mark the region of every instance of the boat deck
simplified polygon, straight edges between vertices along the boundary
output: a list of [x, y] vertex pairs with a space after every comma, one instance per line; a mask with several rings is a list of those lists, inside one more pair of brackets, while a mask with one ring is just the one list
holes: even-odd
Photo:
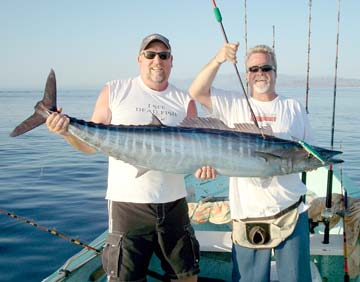
[[[214, 224], [207, 222], [203, 224], [193, 224], [195, 232], [200, 244], [201, 250], [201, 257], [200, 264], [201, 272], [199, 277], [199, 281], [231, 281], [232, 264], [231, 259], [231, 226], [228, 224]], [[330, 244], [323, 244], [323, 234], [310, 234], [310, 250], [313, 275], [313, 281], [319, 281], [335, 282], [344, 281], [343, 274], [344, 265], [343, 250], [343, 236], [340, 229], [330, 235]], [[92, 251], [83, 250], [71, 258], [59, 269], [42, 281], [45, 282], [54, 282], [58, 281], [67, 282], [89, 281], [98, 282], [105, 282], [106, 278], [102, 268], [101, 256]], [[218, 177], [215, 181], [209, 182], [202, 182], [193, 178], [193, 176], [185, 177], [189, 195], [193, 197], [193, 202], [198, 202], [207, 197], [224, 198], [228, 190], [227, 178]], [[326, 190], [326, 185], [325, 181], [327, 173], [326, 169], [323, 168], [309, 173], [307, 186], [318, 197], [323, 197]], [[155, 255], [151, 261], [150, 270], [161, 277], [162, 273], [160, 264]], [[91, 243], [92, 246], [100, 250], [103, 246], [107, 232], [106, 231]], [[338, 179], [334, 177], [334, 188], [333, 192], [339, 193], [341, 185]], [[273, 269], [271, 282], [277, 281], [274, 261], [271, 269]], [[349, 189], [349, 196], [354, 190], [354, 186], [345, 178], [346, 187], [352, 187], [353, 191]], [[148, 281], [159, 281], [160, 277], [154, 278], [153, 275], [148, 277]], [[360, 276], [349, 281], [353, 282], [360, 282]], [[317, 275], [320, 274], [321, 278]]]

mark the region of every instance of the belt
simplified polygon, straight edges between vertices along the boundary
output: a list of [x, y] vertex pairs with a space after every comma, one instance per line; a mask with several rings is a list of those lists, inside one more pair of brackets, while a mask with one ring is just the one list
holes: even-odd
[[[258, 217], [241, 219], [243, 222], [255, 220], [267, 220], [276, 219], [280, 217], [290, 211], [298, 207], [302, 202], [305, 203], [305, 195], [302, 195], [297, 202], [288, 207], [276, 214], [271, 216], [262, 217]], [[235, 218], [234, 221], [237, 221]]]

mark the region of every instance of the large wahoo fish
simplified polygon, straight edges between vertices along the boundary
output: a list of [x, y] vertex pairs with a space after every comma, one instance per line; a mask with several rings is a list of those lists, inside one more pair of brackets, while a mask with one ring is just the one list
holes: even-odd
[[[97, 124], [70, 117], [69, 132], [88, 144], [107, 155], [123, 161], [138, 168], [138, 177], [150, 170], [157, 170], [174, 173], [183, 174], [192, 173], [201, 166], [208, 165], [216, 169], [219, 174], [228, 176], [251, 177], [263, 177], [288, 174], [311, 170], [330, 164], [341, 163], [343, 160], [331, 159], [341, 151], [333, 151], [318, 147], [313, 147], [301, 142], [286, 140], [267, 135], [255, 128], [255, 134], [250, 125], [238, 125], [234, 128], [230, 128], [217, 119], [205, 118], [186, 119], [177, 127], [163, 125], [154, 115], [153, 120], [149, 125], [134, 126]], [[56, 81], [55, 74], [52, 69], [47, 80], [43, 99], [36, 104], [34, 114], [15, 128], [10, 135], [14, 137], [24, 133], [44, 123], [51, 112], [57, 110], [56, 99]]]

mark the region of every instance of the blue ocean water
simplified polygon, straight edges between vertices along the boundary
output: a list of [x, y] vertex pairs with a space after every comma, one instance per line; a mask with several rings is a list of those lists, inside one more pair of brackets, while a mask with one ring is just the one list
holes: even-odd
[[[24, 135], [10, 139], [9, 134], [13, 128], [32, 113], [33, 106], [42, 96], [42, 91], [0, 91], [0, 192], [0, 210], [6, 210], [34, 221], [38, 224], [61, 232], [85, 242], [89, 242], [96, 238], [107, 226], [107, 214], [105, 197], [107, 168], [107, 158], [101, 154], [87, 155], [78, 152], [67, 144], [63, 139], [48, 132], [44, 125]], [[0, 213], [0, 281], [24, 281], [31, 282], [40, 281], [54, 271], [81, 248], [62, 239], [4, 215]], [[337, 89], [334, 149], [341, 149], [344, 153], [341, 157], [346, 161], [342, 166], [344, 173], [360, 187], [360, 150], [357, 142], [360, 138], [360, 116], [358, 108], [360, 101], [360, 89]], [[317, 144], [328, 148], [330, 147], [333, 89], [315, 89], [310, 95], [309, 116], [316, 135]], [[58, 91], [58, 105], [62, 106], [67, 114], [87, 120], [91, 114], [97, 95], [97, 91]], [[304, 103], [305, 99], [302, 89], [283, 89], [278, 92], [289, 97], [295, 97]]]

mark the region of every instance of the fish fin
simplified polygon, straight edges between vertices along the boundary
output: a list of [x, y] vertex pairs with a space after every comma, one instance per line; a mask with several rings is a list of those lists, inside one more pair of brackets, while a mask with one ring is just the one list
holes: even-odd
[[48, 76], [45, 88], [44, 93], [43, 99], [36, 104], [35, 109], [35, 113], [29, 117], [16, 127], [10, 134], [11, 137], [15, 137], [20, 135], [31, 130], [36, 127], [46, 122], [46, 118], [49, 114], [49, 111], [57, 111], [56, 98], [56, 76], [52, 68]]
[[282, 157], [278, 155], [270, 153], [263, 152], [257, 151], [255, 151], [255, 154], [263, 158], [267, 161], [269, 161], [273, 159], [282, 159]]
[[141, 167], [137, 167], [136, 165], [137, 170], [137, 174], [136, 174], [135, 178], [137, 178], [143, 175], [149, 171], [151, 169]]
[[214, 118], [203, 118], [199, 117], [193, 118], [187, 117], [178, 125], [181, 127], [200, 128], [220, 129], [221, 130], [233, 130], [230, 128], [226, 125], [221, 120]]
[[249, 133], [262, 134], [270, 136], [273, 136], [273, 132], [271, 126], [266, 126], [259, 128], [254, 124], [248, 123], [238, 123], [234, 124], [234, 126], [236, 131], [237, 131]]
[[194, 100], [190, 100], [188, 104], [187, 113], [187, 117], [192, 118], [196, 118], [198, 115], [197, 108]]
[[20, 135], [31, 130], [36, 127], [37, 127], [42, 124], [46, 121], [46, 119], [36, 112], [34, 114], [29, 117], [16, 127], [10, 134], [11, 137], [15, 137]]
[[51, 69], [49, 74], [47, 80], [42, 101], [41, 101], [45, 108], [52, 111], [56, 111], [57, 109], [57, 104], [56, 106], [57, 101], [56, 97], [57, 93], [56, 86], [56, 78], [55, 73], [53, 69]]
[[152, 120], [150, 124], [148, 125], [157, 126], [164, 126], [164, 124], [160, 121], [158, 117], [153, 114], [152, 115]]
[[234, 128], [229, 127], [223, 122], [219, 119], [215, 118], [203, 118], [199, 117], [193, 118], [187, 117], [178, 125], [181, 127], [200, 128], [219, 129], [217, 130], [235, 131], [249, 133], [264, 134], [269, 136], [273, 136], [273, 132], [270, 126], [266, 126], [259, 129], [258, 127], [253, 124], [247, 123], [238, 124], [234, 124]]
[[344, 160], [338, 159], [334, 159], [332, 158], [328, 161], [332, 164], [339, 164], [344, 162]]

